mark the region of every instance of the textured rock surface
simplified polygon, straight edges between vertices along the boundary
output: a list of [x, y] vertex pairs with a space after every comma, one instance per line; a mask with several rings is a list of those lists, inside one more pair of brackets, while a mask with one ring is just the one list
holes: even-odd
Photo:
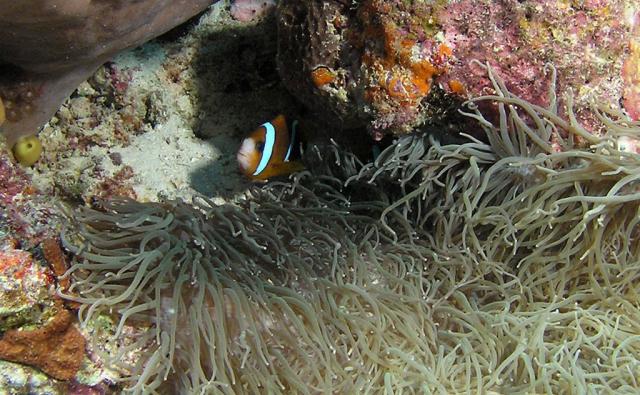
[[580, 120], [593, 125], [588, 107], [593, 101], [615, 106], [626, 93], [626, 111], [637, 117], [638, 111], [637, 88], [626, 86], [638, 84], [636, 60], [627, 61], [627, 67], [622, 67], [629, 54], [640, 9], [637, 2], [628, 0], [578, 2], [547, 0], [512, 1], [476, 1], [436, 2], [384, 0], [351, 1], [283, 0], [279, 5], [279, 69], [288, 88], [307, 105], [336, 127], [365, 127], [378, 139], [384, 134], [403, 134], [429, 124], [446, 123], [452, 101], [489, 92], [490, 82], [470, 61], [489, 62], [513, 93], [536, 104], [546, 104], [547, 80], [538, 78], [547, 62], [557, 66], [559, 90], [573, 89]]
[[0, 0], [0, 34], [4, 38], [0, 43], [0, 64], [8, 63], [18, 68], [4, 68], [0, 80], [0, 96], [4, 99], [7, 110], [7, 123], [2, 127], [10, 142], [14, 141], [17, 137], [36, 133], [41, 125], [48, 120], [72, 91], [95, 71], [97, 67], [125, 48], [136, 46], [173, 28], [206, 8], [213, 0], [142, 0], [133, 2], [120, 0], [112, 0], [96, 2], [81, 0], [32, 0], [16, 2], [8, 0]]
[[624, 102], [624, 106], [634, 120], [640, 120], [640, 13], [635, 13], [634, 34], [631, 40], [629, 54], [623, 66], [624, 90], [623, 96]]
[[59, 395], [68, 394], [65, 386], [56, 380], [49, 377], [42, 372], [34, 368], [24, 365], [0, 360], [0, 388], [2, 388], [3, 394], [12, 395], [35, 394]]
[[85, 350], [86, 339], [75, 326], [75, 313], [67, 309], [78, 306], [60, 299], [56, 293], [56, 285], [63, 292], [68, 285], [68, 279], [56, 278], [66, 270], [66, 262], [58, 240], [48, 239], [32, 252], [16, 248], [16, 241], [3, 241], [0, 245], [0, 394], [15, 394], [37, 393], [42, 394], [106, 394], [112, 373], [100, 367], [98, 359], [89, 351], [89, 355]]
[[53, 300], [50, 290], [53, 284], [51, 273], [46, 267], [39, 265], [28, 251], [16, 249], [7, 244], [0, 252], [0, 333], [29, 324], [37, 324], [47, 320], [51, 313], [46, 310], [53, 306]]
[[59, 231], [60, 217], [57, 209], [50, 196], [45, 195], [37, 188], [32, 185], [32, 178], [20, 165], [13, 163], [6, 152], [0, 150], [0, 241], [4, 241], [7, 237], [18, 239], [28, 247], [36, 246], [44, 239]]
[[55, 278], [53, 272], [36, 259], [30, 252], [14, 248], [8, 243], [0, 252], [0, 359], [27, 364], [41, 369], [52, 377], [63, 380], [73, 378], [78, 371], [83, 360], [85, 339], [73, 325], [74, 318], [72, 314], [63, 308], [61, 302], [54, 294]]

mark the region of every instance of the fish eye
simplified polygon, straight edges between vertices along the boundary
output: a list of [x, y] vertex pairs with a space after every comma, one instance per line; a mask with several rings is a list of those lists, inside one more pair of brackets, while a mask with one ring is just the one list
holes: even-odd
[[258, 152], [263, 152], [264, 148], [264, 142], [260, 141], [256, 143], [255, 148]]

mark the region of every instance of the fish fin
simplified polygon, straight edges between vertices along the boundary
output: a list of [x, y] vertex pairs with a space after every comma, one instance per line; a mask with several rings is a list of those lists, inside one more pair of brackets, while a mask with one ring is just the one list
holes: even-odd
[[271, 164], [268, 168], [258, 175], [251, 178], [257, 180], [266, 180], [275, 177], [288, 175], [302, 170], [305, 168], [304, 164], [300, 161], [291, 161], [287, 162], [275, 162]]
[[288, 146], [287, 151], [285, 158], [285, 161], [289, 161], [298, 160], [302, 157], [302, 135], [300, 130], [298, 121], [294, 120], [291, 125], [290, 136], [290, 142]]

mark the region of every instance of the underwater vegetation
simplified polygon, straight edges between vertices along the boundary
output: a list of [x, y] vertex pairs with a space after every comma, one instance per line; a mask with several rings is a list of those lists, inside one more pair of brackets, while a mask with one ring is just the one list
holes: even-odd
[[[594, 135], [576, 120], [571, 93], [558, 100], [555, 68], [547, 68], [551, 81], [545, 105], [530, 103], [512, 93], [488, 65], [480, 63], [495, 92], [467, 102], [466, 116], [478, 122], [461, 143], [443, 143], [438, 135], [405, 135], [366, 165], [336, 145], [315, 146], [304, 153], [308, 170], [293, 175], [289, 181], [269, 183], [235, 204], [217, 205], [201, 197], [190, 204], [180, 201], [141, 203], [126, 198], [106, 200], [75, 210], [63, 243], [77, 256], [67, 275], [73, 282], [64, 297], [82, 304], [79, 313], [83, 326], [100, 316], [114, 316], [117, 322], [111, 341], [119, 352], [101, 355], [105, 363], [122, 371], [122, 385], [133, 393], [375, 393], [546, 392], [632, 392], [640, 390], [640, 312], [637, 299], [640, 285], [640, 156], [628, 147], [640, 137], [640, 125], [620, 112], [596, 105], [593, 110], [606, 133]], [[483, 105], [496, 106], [496, 117], [485, 116]]]

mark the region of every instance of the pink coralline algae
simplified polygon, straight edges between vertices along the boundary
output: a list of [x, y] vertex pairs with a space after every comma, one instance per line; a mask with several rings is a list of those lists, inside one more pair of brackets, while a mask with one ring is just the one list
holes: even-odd
[[274, 9], [276, 4], [274, 0], [236, 0], [232, 3], [230, 11], [233, 18], [242, 22], [249, 22], [261, 18]]
[[278, 65], [284, 82], [291, 92], [334, 128], [366, 127], [375, 138], [387, 134], [402, 134], [414, 131], [430, 123], [448, 124], [446, 108], [467, 98], [491, 92], [491, 84], [481, 67], [474, 66], [473, 60], [490, 64], [511, 92], [535, 104], [547, 105], [548, 79], [544, 75], [545, 65], [552, 64], [557, 68], [558, 92], [572, 92], [579, 120], [588, 128], [595, 128], [597, 123], [591, 110], [592, 104], [617, 106], [623, 96], [626, 111], [636, 118], [638, 111], [638, 45], [634, 43], [634, 28], [640, 8], [639, 2], [628, 0], [600, 1], [514, 0], [497, 2], [468, 0], [436, 2], [366, 0], [351, 1], [282, 0], [278, 7], [279, 41]]
[[[509, 90], [518, 96], [535, 104], [545, 105], [548, 101], [546, 96], [548, 79], [541, 77], [541, 71], [547, 63], [553, 64], [558, 72], [558, 91], [572, 90], [579, 112], [578, 116], [588, 127], [594, 124], [589, 108], [593, 102], [616, 106], [624, 92], [623, 64], [628, 55], [634, 35], [634, 21], [640, 9], [639, 3], [631, 1], [607, 1], [569, 2], [550, 0], [537, 0], [518, 2], [486, 2], [466, 1], [456, 2], [435, 12], [436, 17], [442, 24], [443, 41], [452, 48], [453, 55], [448, 72], [439, 79], [439, 83], [446, 88], [452, 80], [460, 81], [471, 95], [479, 95], [487, 92], [491, 83], [485, 78], [479, 78], [483, 71], [469, 66], [469, 60], [476, 59], [483, 63], [488, 62], [504, 80]], [[628, 113], [633, 110], [627, 106]]]

